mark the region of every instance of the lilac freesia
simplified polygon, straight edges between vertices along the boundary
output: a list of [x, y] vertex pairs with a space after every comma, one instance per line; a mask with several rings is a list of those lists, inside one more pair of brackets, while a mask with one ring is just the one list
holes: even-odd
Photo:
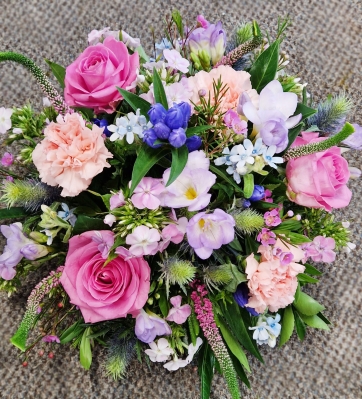
[[191, 218], [186, 230], [189, 244], [194, 249], [196, 254], [202, 259], [206, 259], [210, 257], [214, 249], [219, 249], [222, 245], [230, 243], [234, 238], [234, 231], [235, 221], [233, 217], [220, 209], [215, 209], [213, 214], [204, 212], [200, 212]]
[[144, 177], [137, 186], [134, 191], [134, 194], [132, 195], [131, 200], [134, 206], [139, 209], [143, 209], [145, 208], [153, 210], [157, 209], [160, 205], [160, 201], [159, 196], [164, 190], [164, 186], [161, 180], [150, 177]]
[[175, 322], [177, 324], [183, 324], [191, 314], [191, 309], [190, 305], [187, 304], [181, 305], [182, 297], [178, 295], [171, 298], [170, 297], [170, 302], [173, 306], [169, 311], [168, 315], [166, 318], [166, 320]]
[[29, 239], [25, 236], [22, 230], [22, 225], [19, 221], [8, 226], [4, 224], [0, 226], [1, 233], [7, 238], [7, 242], [4, 248], [4, 252], [0, 257], [0, 277], [6, 280], [10, 280], [14, 278], [16, 272], [14, 268], [21, 261], [23, 257], [30, 260], [34, 260], [44, 256], [48, 253], [47, 247], [40, 245]]
[[207, 21], [202, 16], [198, 16], [198, 22], [202, 21], [201, 26], [193, 30], [189, 37], [188, 43], [191, 53], [200, 58], [200, 56], [206, 55], [209, 60], [211, 60], [212, 64], [216, 65], [224, 55], [226, 43], [226, 34], [222, 27], [221, 20], [216, 24], [212, 24]]
[[295, 93], [287, 92], [283, 92], [283, 89], [279, 81], [273, 79], [261, 92], [259, 98], [259, 106], [258, 108], [242, 94], [243, 98], [239, 100], [239, 107], [241, 112], [254, 124], [254, 128], [260, 135], [266, 145], [271, 146], [276, 145], [276, 153], [282, 152], [287, 147], [288, 141], [288, 130], [296, 125], [301, 119], [302, 115], [290, 116], [294, 114], [297, 106], [298, 98]]
[[136, 318], [135, 329], [135, 334], [139, 340], [145, 343], [150, 343], [154, 341], [157, 336], [167, 335], [171, 335], [171, 329], [166, 321], [154, 314], [150, 314], [146, 313], [142, 308]]

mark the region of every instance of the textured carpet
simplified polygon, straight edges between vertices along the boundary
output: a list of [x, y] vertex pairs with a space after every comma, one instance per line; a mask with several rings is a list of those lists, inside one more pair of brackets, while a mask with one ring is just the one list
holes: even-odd
[[[362, 2], [358, 0], [278, 0], [172, 1], [136, 0], [132, 1], [22, 0], [1, 0], [1, 17], [0, 48], [24, 53], [46, 69], [43, 59], [47, 58], [66, 66], [86, 47], [87, 32], [109, 26], [113, 29], [121, 27], [135, 37], [140, 37], [145, 46], [151, 35], [151, 25], [155, 28], [157, 38], [161, 38], [163, 14], [177, 6], [190, 21], [202, 12], [211, 21], [222, 19], [229, 32], [240, 19], [257, 19], [263, 28], [269, 27], [271, 32], [275, 31], [278, 16], [289, 14], [294, 22], [283, 45], [290, 57], [289, 71], [300, 74], [316, 100], [345, 89], [356, 104], [354, 115], [349, 118], [351, 122], [362, 123], [362, 81], [361, 66]], [[252, 390], [243, 389], [245, 399], [362, 399], [362, 253], [360, 228], [362, 211], [361, 198], [362, 191], [360, 180], [349, 183], [355, 195], [349, 208], [337, 214], [338, 219], [351, 221], [352, 239], [358, 246], [352, 255], [340, 255], [333, 265], [324, 267], [325, 272], [320, 284], [310, 290], [314, 297], [328, 308], [326, 314], [334, 324], [331, 332], [309, 331], [304, 343], [294, 339], [281, 349], [261, 348], [265, 361], [264, 365], [251, 361], [253, 372], [251, 378]], [[86, 372], [80, 367], [75, 349], [62, 347], [56, 350], [54, 359], [32, 357], [27, 368], [23, 368], [16, 349], [7, 342], [23, 316], [25, 301], [36, 281], [35, 277], [27, 282], [21, 291], [9, 299], [1, 293], [0, 315], [0, 397], [6, 399], [105, 399], [116, 398], [133, 399], [160, 398], [191, 399], [199, 397], [198, 373], [190, 367], [171, 374], [161, 366], [155, 366], [149, 371], [146, 365], [133, 364], [127, 381], [113, 382], [102, 375], [101, 357], [95, 360], [90, 371]], [[23, 105], [27, 100], [40, 107], [42, 95], [31, 76], [19, 66], [5, 64], [0, 66], [0, 106]], [[212, 399], [230, 398], [222, 377], [216, 376], [213, 383]], [[361, 159], [358, 152], [347, 154], [351, 166], [361, 167]]]

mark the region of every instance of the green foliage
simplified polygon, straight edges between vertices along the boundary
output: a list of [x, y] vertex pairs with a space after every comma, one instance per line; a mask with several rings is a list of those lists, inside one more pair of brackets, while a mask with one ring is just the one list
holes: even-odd
[[62, 89], [64, 89], [65, 85], [64, 83], [65, 75], [66, 71], [65, 68], [47, 59], [45, 59], [46, 63], [48, 64], [52, 71], [55, 77], [59, 83]]
[[139, 109], [140, 109], [141, 114], [145, 116], [148, 120], [148, 115], [147, 113], [151, 107], [151, 104], [142, 98], [138, 96], [137, 95], [123, 89], [117, 87], [117, 89], [123, 97], [126, 102], [130, 105], [135, 112]]
[[200, 399], [209, 399], [211, 390], [211, 384], [214, 373], [215, 356], [209, 344], [205, 340], [199, 352], [198, 359], [198, 371], [200, 379]]
[[254, 175], [250, 173], [249, 174], [243, 175], [244, 186], [244, 190], [243, 188], [245, 198], [249, 198], [252, 196], [254, 189]]
[[290, 338], [293, 332], [294, 328], [294, 317], [292, 308], [289, 304], [285, 309], [283, 313], [283, 316], [281, 324], [282, 326], [279, 345], [280, 346], [284, 345]]
[[156, 68], [154, 68], [153, 73], [154, 96], [156, 104], [157, 103], [161, 103], [164, 107], [167, 111], [168, 109], [168, 103], [165, 91], [159, 74], [158, 73]]
[[187, 162], [189, 153], [187, 148], [185, 144], [184, 146], [183, 146], [179, 148], [174, 148], [174, 147], [171, 149], [172, 159], [171, 169], [169, 178], [166, 184], [166, 187], [173, 183], [181, 173], [183, 170]]
[[0, 220], [4, 220], [11, 219], [26, 217], [28, 216], [28, 212], [26, 212], [24, 208], [20, 207], [11, 207], [13, 208], [4, 209], [0, 209]]
[[308, 316], [312, 316], [317, 315], [317, 314], [325, 309], [325, 307], [320, 304], [315, 300], [311, 297], [303, 292], [300, 292], [298, 298], [294, 300], [293, 304], [296, 309], [297, 309], [299, 313]]
[[80, 349], [80, 362], [84, 369], [89, 370], [90, 367], [92, 362], [92, 340], [88, 337], [92, 332], [92, 331], [91, 327], [89, 327], [84, 330], [81, 340]]
[[72, 231], [73, 235], [77, 235], [90, 230], [109, 230], [110, 228], [108, 225], [104, 224], [103, 220], [98, 218], [95, 218], [83, 215], [79, 215], [75, 224]]

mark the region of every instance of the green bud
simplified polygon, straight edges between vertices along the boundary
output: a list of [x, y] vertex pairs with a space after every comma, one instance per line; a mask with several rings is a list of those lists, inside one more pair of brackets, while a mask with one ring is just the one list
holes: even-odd
[[231, 213], [235, 221], [236, 225], [236, 229], [241, 233], [250, 235], [259, 231], [263, 228], [264, 224], [264, 217], [260, 214], [254, 210], [247, 209], [242, 211], [238, 210], [233, 210]]

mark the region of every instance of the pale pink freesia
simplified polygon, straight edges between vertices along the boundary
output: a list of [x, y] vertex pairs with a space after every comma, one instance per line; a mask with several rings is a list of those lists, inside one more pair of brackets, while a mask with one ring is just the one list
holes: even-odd
[[[312, 208], [322, 208], [329, 212], [334, 208], [342, 208], [348, 205], [352, 197], [352, 193], [346, 185], [348, 181], [350, 174], [347, 161], [341, 155], [340, 148], [333, 146], [327, 150], [289, 160], [286, 167], [286, 175], [288, 183], [287, 190], [287, 194], [290, 200], [300, 205]], [[292, 147], [322, 141], [326, 139], [318, 137], [318, 133], [308, 132], [303, 132], [301, 137], [297, 137]]]
[[133, 232], [126, 237], [126, 244], [130, 245], [129, 252], [136, 256], [153, 255], [158, 251], [158, 243], [161, 238], [160, 233], [156, 229], [145, 226], [137, 226]]
[[131, 200], [134, 206], [139, 209], [143, 209], [145, 208], [154, 210], [158, 208], [161, 202], [159, 198], [160, 194], [164, 191], [164, 186], [161, 179], [157, 179], [150, 177], [144, 177], [137, 186], [134, 191], [134, 193], [131, 198]]
[[217, 82], [220, 78], [224, 86], [225, 84], [228, 90], [227, 90], [220, 100], [220, 113], [226, 112], [230, 109], [236, 110], [240, 96], [243, 92], [247, 92], [253, 104], [257, 105], [259, 97], [256, 90], [252, 89], [250, 78], [250, 74], [244, 71], [235, 71], [232, 67], [223, 65], [213, 69], [209, 72], [201, 71], [188, 78], [189, 87], [191, 88], [193, 93], [190, 99], [194, 104], [199, 105], [200, 103], [200, 92], [206, 92], [205, 98], [208, 100], [210, 94], [211, 105], [214, 104], [213, 82]]
[[122, 98], [123, 98], [117, 89], [117, 87], [127, 90], [132, 90], [137, 76], [136, 72], [139, 67], [139, 56], [137, 52], [129, 55], [127, 47], [124, 43], [117, 40], [111, 36], [107, 36], [103, 42], [89, 47], [71, 64], [66, 69], [64, 95], [66, 103], [70, 106], [93, 108], [96, 114], [103, 112], [112, 113]]
[[33, 162], [38, 170], [41, 181], [51, 186], [59, 186], [63, 188], [61, 195], [72, 197], [87, 189], [94, 177], [103, 171], [104, 167], [110, 167], [106, 160], [114, 156], [106, 148], [102, 137], [103, 129], [93, 124], [92, 129], [87, 127], [82, 117], [76, 113], [63, 115], [58, 115], [57, 122], [51, 122], [44, 130], [44, 134], [45, 138], [36, 146], [32, 154]]
[[[78, 306], [86, 323], [91, 323], [125, 317], [129, 314], [137, 314], [146, 303], [150, 286], [150, 269], [148, 263], [141, 257], [125, 260], [120, 255], [106, 264], [97, 244], [93, 239], [95, 231], [89, 231], [80, 235], [76, 235], [69, 240], [69, 248], [60, 282], [70, 298], [71, 303]], [[99, 231], [105, 240], [114, 239], [114, 234], [109, 231]]]
[[185, 323], [188, 317], [190, 316], [191, 312], [191, 306], [187, 304], [181, 305], [182, 297], [179, 295], [170, 298], [170, 302], [173, 306], [169, 311], [168, 315], [165, 320], [176, 322], [175, 323], [180, 325], [181, 324]]
[[279, 247], [284, 252], [290, 252], [293, 256], [293, 261], [288, 264], [281, 264], [280, 258], [273, 254], [273, 247], [267, 246], [260, 246], [258, 251], [262, 255], [259, 263], [255, 258], [253, 253], [246, 258], [247, 265], [245, 270], [247, 275], [250, 294], [249, 300], [246, 306], [253, 308], [259, 313], [263, 313], [268, 308], [270, 312], [275, 312], [282, 308], [284, 308], [294, 301], [294, 297], [298, 284], [297, 275], [305, 270], [305, 266], [295, 263], [301, 261], [305, 256], [304, 251], [291, 245], [287, 246], [278, 239], [274, 247]]
[[194, 151], [190, 153], [189, 153], [187, 162], [185, 166], [192, 170], [196, 169], [200, 169], [209, 170], [210, 164], [210, 160], [206, 156], [205, 152], [201, 150], [197, 151]]
[[110, 210], [112, 210], [116, 208], [121, 207], [126, 203], [124, 195], [122, 190], [121, 189], [118, 193], [114, 194], [110, 197]]
[[168, 63], [168, 66], [180, 71], [184, 73], [188, 73], [188, 68], [190, 64], [188, 60], [182, 57], [180, 53], [176, 50], [172, 49], [172, 50], [167, 49], [163, 49], [163, 54]]

